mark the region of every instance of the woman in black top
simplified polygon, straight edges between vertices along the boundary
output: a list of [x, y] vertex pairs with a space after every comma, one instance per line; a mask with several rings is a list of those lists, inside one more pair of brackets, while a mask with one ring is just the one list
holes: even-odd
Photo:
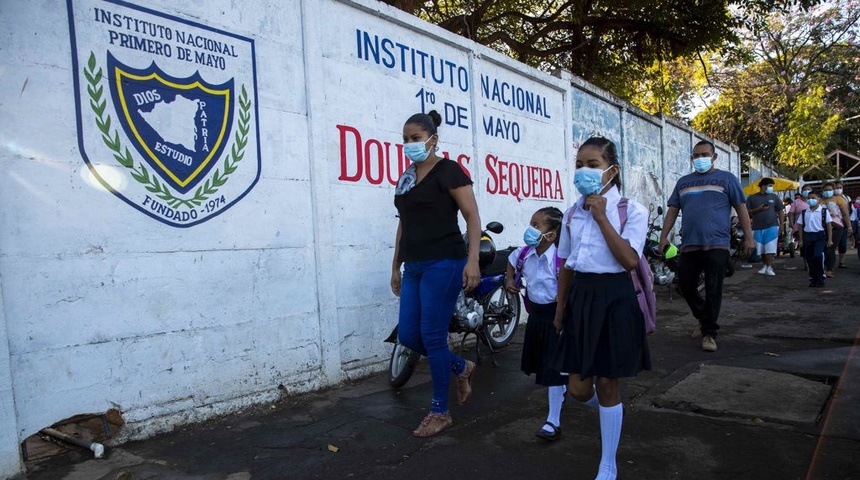
[[[399, 217], [392, 268], [391, 287], [394, 294], [400, 297], [398, 333], [401, 344], [426, 356], [429, 362], [433, 384], [433, 396], [430, 412], [412, 434], [419, 437], [430, 437], [451, 426], [452, 420], [447, 407], [447, 398], [452, 372], [457, 378], [459, 404], [463, 404], [470, 396], [474, 364], [453, 354], [448, 347], [447, 337], [449, 324], [461, 287], [470, 290], [476, 287], [480, 279], [478, 260], [481, 227], [471, 181], [457, 162], [436, 156], [438, 139], [437, 128], [441, 123], [441, 117], [436, 111], [415, 114], [406, 121], [403, 130], [404, 152], [413, 162], [398, 181], [394, 201]], [[458, 211], [462, 212], [467, 224], [468, 240], [468, 256], [457, 219]]]

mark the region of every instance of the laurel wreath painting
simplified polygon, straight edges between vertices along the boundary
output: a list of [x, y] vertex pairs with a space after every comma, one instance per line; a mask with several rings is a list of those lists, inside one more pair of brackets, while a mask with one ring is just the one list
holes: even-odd
[[227, 181], [229, 177], [237, 168], [239, 163], [244, 157], [248, 139], [251, 106], [244, 83], [241, 89], [238, 129], [235, 134], [233, 144], [223, 163], [223, 174], [216, 168], [212, 177], [206, 180], [203, 185], [197, 188], [192, 198], [176, 197], [154, 174], [150, 175], [143, 162], [135, 164], [128, 147], [123, 148], [118, 132], [115, 128], [111, 133], [111, 116], [106, 113], [106, 100], [102, 99], [104, 91], [101, 81], [104, 77], [102, 68], [97, 65], [95, 54], [91, 52], [84, 73], [88, 82], [87, 90], [90, 97], [90, 105], [96, 116], [96, 124], [101, 132], [105, 145], [114, 152], [114, 159], [122, 166], [131, 170], [131, 176], [138, 182], [144, 185], [147, 190], [166, 202], [169, 207], [176, 208], [182, 205], [193, 208], [202, 204], [218, 191]]

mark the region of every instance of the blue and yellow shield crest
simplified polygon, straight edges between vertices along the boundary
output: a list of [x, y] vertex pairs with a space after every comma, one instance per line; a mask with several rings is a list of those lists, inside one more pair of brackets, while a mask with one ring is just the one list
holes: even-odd
[[153, 61], [147, 69], [136, 69], [120, 63], [112, 54], [108, 53], [108, 72], [111, 93], [121, 125], [139, 153], [160, 177], [178, 192], [185, 193], [194, 188], [216, 163], [230, 136], [233, 120], [234, 80], [218, 85], [207, 83], [198, 72], [187, 78], [176, 78], [165, 73]]

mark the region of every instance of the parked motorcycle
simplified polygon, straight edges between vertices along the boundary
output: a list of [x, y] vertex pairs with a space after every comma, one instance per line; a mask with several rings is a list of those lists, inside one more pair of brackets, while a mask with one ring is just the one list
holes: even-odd
[[[650, 265], [655, 286], [666, 286], [669, 291], [669, 299], [672, 300], [672, 285], [676, 286], [675, 290], [680, 294], [677, 274], [679, 266], [680, 245], [670, 242], [667, 248], [662, 252], [659, 247], [660, 235], [662, 228], [662, 222], [657, 222], [664, 212], [661, 206], [657, 206], [656, 215], [649, 225], [644, 253]], [[701, 294], [704, 290], [704, 272], [699, 277], [697, 283], [697, 289]]]
[[[474, 290], [467, 292], [461, 290], [449, 326], [449, 332], [463, 335], [459, 346], [462, 352], [466, 340], [470, 334], [474, 334], [476, 338], [475, 346], [478, 364], [482, 361], [481, 345], [485, 346], [493, 357], [493, 363], [497, 364], [494, 355], [500, 348], [505, 346], [511, 341], [519, 321], [521, 310], [521, 303], [519, 295], [507, 292], [503, 286], [507, 260], [514, 247], [508, 248], [497, 252], [494, 242], [488, 233], [500, 234], [504, 228], [500, 222], [490, 222], [482, 232], [480, 244], [479, 264], [481, 271], [481, 280]], [[394, 343], [389, 365], [389, 384], [396, 389], [405, 385], [411, 377], [420, 359], [420, 354], [400, 344], [396, 326], [385, 342]]]

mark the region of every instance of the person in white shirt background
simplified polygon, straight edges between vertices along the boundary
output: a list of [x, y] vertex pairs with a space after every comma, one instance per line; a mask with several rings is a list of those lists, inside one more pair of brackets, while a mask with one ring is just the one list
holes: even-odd
[[619, 378], [636, 376], [642, 370], [650, 370], [651, 362], [644, 321], [629, 272], [636, 268], [644, 247], [648, 221], [648, 209], [633, 201], [627, 203], [627, 222], [622, 228], [619, 204], [622, 200], [620, 189], [620, 168], [615, 145], [607, 138], [591, 137], [581, 145], [577, 154], [574, 185], [582, 196], [565, 212], [558, 252], [565, 261], [558, 278], [558, 304], [554, 324], [561, 337], [554, 364], [558, 371], [569, 375], [568, 390], [574, 398], [600, 413], [601, 460], [596, 480], [613, 480], [617, 478], [616, 452], [620, 439], [623, 416]]
[[825, 271], [824, 253], [826, 248], [832, 247], [834, 243], [834, 232], [832, 218], [829, 209], [819, 203], [818, 193], [811, 192], [807, 201], [810, 208], [797, 217], [797, 224], [801, 230], [799, 244], [803, 256], [807, 262], [810, 282], [808, 287], [824, 287]]

